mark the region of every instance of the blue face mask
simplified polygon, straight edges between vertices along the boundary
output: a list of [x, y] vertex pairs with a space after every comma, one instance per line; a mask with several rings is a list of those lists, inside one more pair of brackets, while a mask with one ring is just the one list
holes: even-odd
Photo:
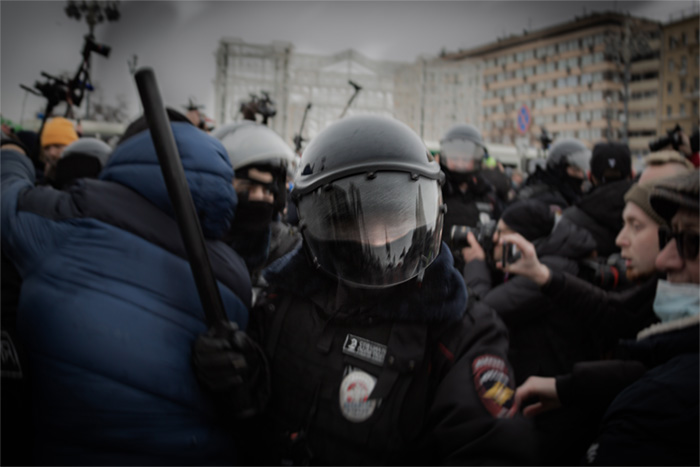
[[659, 280], [657, 286], [656, 294], [653, 306], [655, 313], [663, 323], [673, 321], [682, 318], [700, 314], [700, 285], [696, 284], [682, 283], [684, 284], [671, 283], [665, 280]]

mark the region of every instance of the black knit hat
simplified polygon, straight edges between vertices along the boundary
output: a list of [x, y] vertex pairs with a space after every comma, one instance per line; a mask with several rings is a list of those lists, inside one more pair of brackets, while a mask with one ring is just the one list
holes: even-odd
[[602, 142], [595, 145], [592, 152], [591, 163], [591, 173], [600, 184], [608, 183], [625, 179], [630, 178], [631, 174], [631, 157], [629, 148], [625, 143], [611, 142]]
[[[143, 131], [149, 129], [148, 124], [144, 114], [129, 124], [118, 142], [118, 145], [134, 135]], [[166, 112], [170, 122], [186, 122], [191, 124], [191, 121], [183, 114], [169, 107], [166, 107]]]
[[699, 200], [700, 192], [700, 171], [694, 170], [689, 173], [669, 178], [662, 180], [652, 188], [650, 196], [650, 203], [652, 207], [658, 214], [669, 222], [681, 206], [689, 209], [700, 215], [700, 204]]
[[544, 237], [550, 234], [555, 224], [555, 215], [546, 203], [532, 199], [529, 199], [516, 202], [506, 208], [500, 219], [511, 229], [520, 234], [529, 241], [533, 241], [539, 238]]

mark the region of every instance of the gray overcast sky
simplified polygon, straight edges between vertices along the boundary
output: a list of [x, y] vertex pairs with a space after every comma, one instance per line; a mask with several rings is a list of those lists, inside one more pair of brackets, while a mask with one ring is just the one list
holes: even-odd
[[[208, 1], [204, 0], [164, 1], [120, 1], [121, 20], [111, 23], [106, 22], [96, 26], [96, 40], [113, 48], [108, 58], [92, 55], [92, 80], [107, 103], [116, 103], [117, 95], [128, 101], [130, 119], [139, 113], [138, 96], [127, 62], [134, 55], [138, 55], [138, 65], [154, 68], [166, 104], [179, 107], [191, 97], [204, 106], [206, 114], [213, 115], [214, 52], [221, 37], [239, 37], [248, 42], [263, 43], [279, 40], [292, 42], [297, 52], [328, 54], [352, 48], [370, 58], [412, 62], [421, 54], [437, 55], [443, 47], [450, 51], [478, 46], [512, 33], [519, 34], [525, 29], [536, 30], [594, 11], [615, 10], [664, 22], [698, 10], [698, 0], [630, 1], [397, 1]], [[19, 84], [33, 85], [43, 71], [56, 75], [67, 72], [72, 75], [79, 66], [83, 37], [88, 31], [87, 23], [68, 18], [64, 13], [65, 1], [0, 1], [0, 111], [4, 117], [16, 121], [26, 118], [45, 106], [44, 99], [31, 95], [26, 96]]]

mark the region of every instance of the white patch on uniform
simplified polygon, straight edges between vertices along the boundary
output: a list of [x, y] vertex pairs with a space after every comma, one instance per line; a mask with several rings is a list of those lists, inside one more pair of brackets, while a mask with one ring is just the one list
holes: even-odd
[[381, 367], [383, 365], [387, 350], [385, 345], [351, 334], [347, 334], [343, 346], [342, 352], [345, 354], [350, 355]]
[[616, 164], [616, 160], [612, 158], [610, 159], [608, 159], [609, 165], [612, 168], [614, 168]]
[[360, 370], [353, 370], [345, 376], [340, 385], [339, 398], [340, 408], [343, 415], [347, 420], [357, 423], [362, 422], [370, 418], [374, 411], [377, 405], [377, 400], [368, 399], [376, 383], [376, 378], [365, 372]]

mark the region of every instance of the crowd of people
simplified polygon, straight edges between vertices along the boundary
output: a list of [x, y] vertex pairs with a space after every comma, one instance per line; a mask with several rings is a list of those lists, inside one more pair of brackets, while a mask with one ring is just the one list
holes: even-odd
[[445, 130], [438, 154], [432, 155], [418, 135], [397, 119], [366, 115], [346, 116], [323, 130], [299, 154], [265, 123], [249, 119], [211, 129], [188, 114], [166, 109], [225, 316], [214, 324], [204, 307], [193, 264], [168, 193], [149, 125], [143, 116], [130, 123], [114, 148], [97, 138], [81, 137], [69, 119], [53, 117], [36, 133], [17, 134], [4, 127], [0, 163], [2, 266], [2, 463], [9, 465], [439, 465], [698, 465], [700, 461], [700, 333], [700, 217], [697, 137], [689, 155], [668, 147], [644, 157], [644, 168], [636, 174], [627, 144], [599, 141], [591, 148], [576, 139], [556, 139], [530, 175], [506, 168], [492, 158], [477, 126], [459, 123]]

